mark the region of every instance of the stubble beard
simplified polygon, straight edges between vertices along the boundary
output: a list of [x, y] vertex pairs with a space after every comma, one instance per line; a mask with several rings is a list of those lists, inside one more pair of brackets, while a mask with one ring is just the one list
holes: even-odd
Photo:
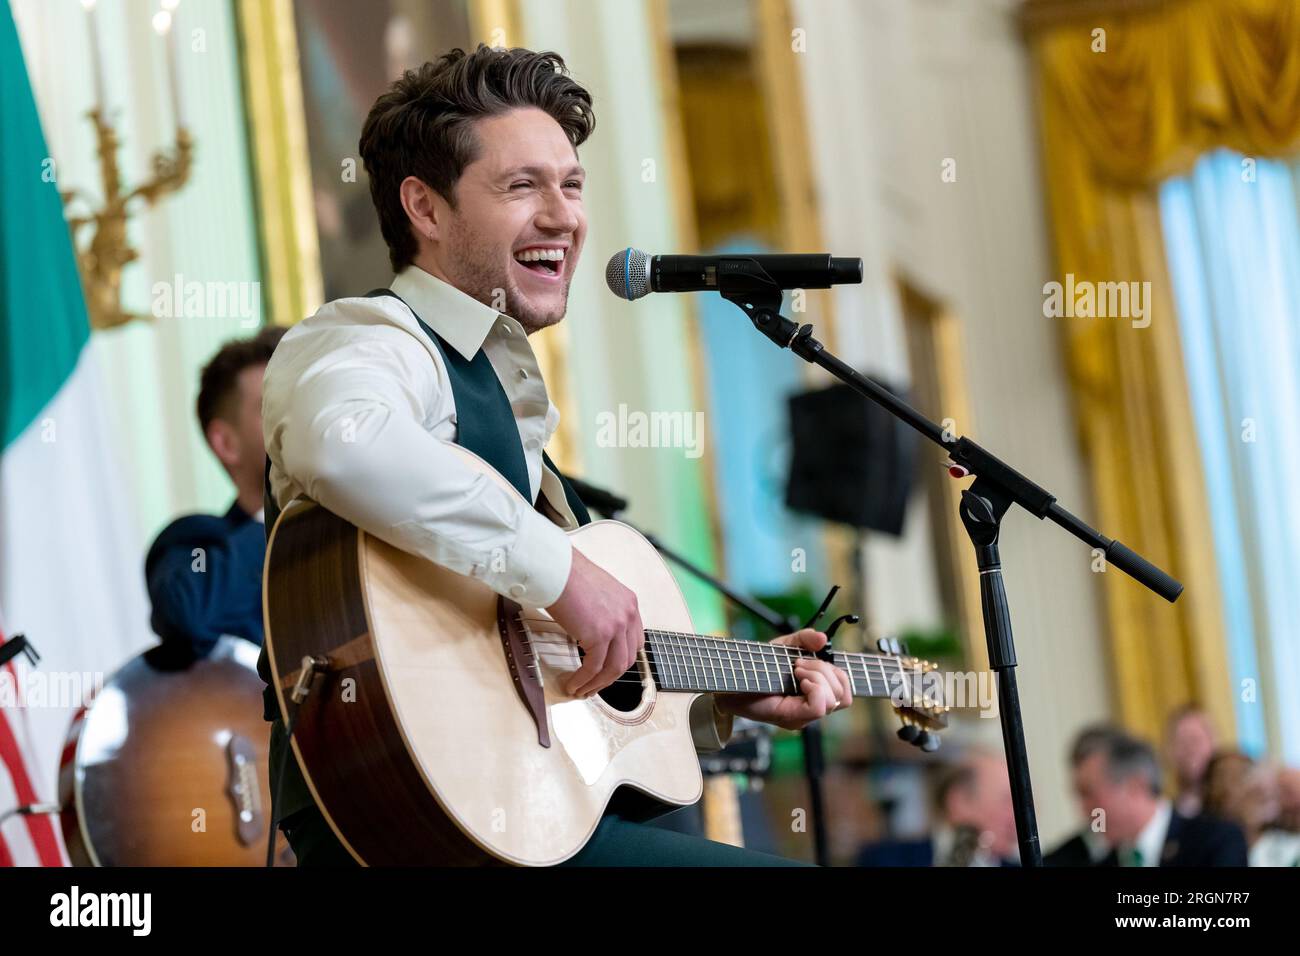
[[542, 312], [532, 308], [509, 273], [509, 265], [503, 267], [500, 250], [484, 237], [467, 226], [460, 217], [455, 217], [449, 240], [460, 253], [458, 260], [448, 272], [452, 284], [473, 298], [517, 320], [528, 335], [559, 323], [566, 314], [570, 279], [567, 275], [563, 282], [561, 300], [557, 308]]

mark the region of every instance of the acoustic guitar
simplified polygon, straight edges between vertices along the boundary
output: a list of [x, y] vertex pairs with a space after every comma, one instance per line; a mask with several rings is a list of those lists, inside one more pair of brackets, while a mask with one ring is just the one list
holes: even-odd
[[[644, 537], [619, 521], [601, 520], [567, 533], [574, 547], [636, 593], [646, 640], [636, 665], [598, 695], [576, 700], [560, 690], [566, 676], [580, 667], [581, 652], [546, 611], [521, 608], [478, 581], [391, 546], [311, 501], [298, 498], [278, 518], [269, 541], [263, 590], [266, 642], [282, 718], [292, 730], [291, 745], [318, 806], [338, 838], [359, 863], [371, 865], [558, 864], [581, 850], [609, 806], [631, 819], [645, 819], [700, 799], [703, 780], [690, 729], [690, 706], [704, 693], [797, 694], [792, 668], [802, 649], [696, 634], [680, 590], [663, 560]], [[919, 732], [944, 727], [946, 710], [934, 688], [922, 695], [920, 677], [934, 665], [895, 655], [832, 652], [833, 663], [848, 673], [856, 697], [892, 698], [901, 716]], [[514, 489], [481, 459], [457, 447], [470, 465], [514, 495]]]
[[[74, 720], [65, 743], [59, 778], [62, 831], [73, 866], [264, 866], [271, 802], [267, 778], [268, 725], [261, 719], [262, 682], [256, 671], [257, 647], [236, 637], [222, 637], [208, 656], [181, 669], [156, 666], [161, 647], [137, 655], [113, 675]], [[293, 865], [293, 855], [282, 835], [278, 834], [277, 865]]]

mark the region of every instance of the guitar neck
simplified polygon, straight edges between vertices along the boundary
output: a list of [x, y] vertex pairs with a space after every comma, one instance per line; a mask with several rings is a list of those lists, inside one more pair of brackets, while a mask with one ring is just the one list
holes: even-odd
[[[765, 695], [797, 696], [801, 694], [793, 669], [799, 661], [819, 659], [815, 652], [787, 645], [654, 630], [645, 630], [645, 646], [655, 683], [661, 690], [700, 693], [714, 692]], [[896, 656], [832, 651], [832, 664], [847, 673], [855, 697], [887, 698], [899, 685], [900, 680], [914, 681], [921, 673]]]

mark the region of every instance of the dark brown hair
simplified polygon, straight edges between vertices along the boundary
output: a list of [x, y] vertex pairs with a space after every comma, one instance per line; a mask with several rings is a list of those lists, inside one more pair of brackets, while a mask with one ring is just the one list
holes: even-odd
[[253, 338], [232, 340], [225, 343], [202, 370], [196, 408], [202, 431], [206, 435], [208, 426], [214, 418], [228, 419], [231, 414], [240, 374], [247, 368], [268, 363], [275, 348], [287, 329], [282, 326], [266, 326]]
[[523, 107], [537, 107], [555, 119], [576, 149], [590, 136], [595, 124], [591, 94], [568, 75], [563, 59], [555, 52], [491, 48], [481, 43], [471, 54], [458, 48], [416, 69], [406, 71], [373, 105], [363, 126], [359, 148], [370, 183], [371, 193], [394, 272], [413, 262], [418, 246], [400, 198], [400, 185], [407, 176], [415, 176], [456, 207], [454, 189], [465, 167], [477, 159], [478, 147], [473, 122]]

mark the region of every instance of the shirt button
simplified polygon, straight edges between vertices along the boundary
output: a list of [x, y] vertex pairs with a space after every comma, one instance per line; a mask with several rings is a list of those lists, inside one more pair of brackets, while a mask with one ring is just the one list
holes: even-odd
[[540, 446], [540, 442], [536, 439], [528, 439], [525, 444], [529, 450], [537, 450]]
[[509, 587], [508, 592], [512, 598], [520, 598], [525, 594], [527, 590], [525, 586], [521, 584], [514, 584]]
[[529, 374], [527, 370], [523, 368], [519, 368], [517, 373], [520, 380], [526, 380], [529, 378]]

